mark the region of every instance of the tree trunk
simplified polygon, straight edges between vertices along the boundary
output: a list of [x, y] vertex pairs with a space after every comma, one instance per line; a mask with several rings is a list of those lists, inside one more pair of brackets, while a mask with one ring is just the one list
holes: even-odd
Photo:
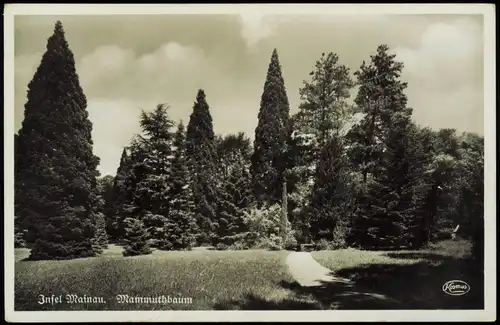
[[282, 236], [284, 242], [288, 241], [287, 240], [287, 223], [288, 213], [287, 192], [287, 185], [286, 180], [283, 181], [282, 202], [282, 210], [281, 231], [281, 238]]

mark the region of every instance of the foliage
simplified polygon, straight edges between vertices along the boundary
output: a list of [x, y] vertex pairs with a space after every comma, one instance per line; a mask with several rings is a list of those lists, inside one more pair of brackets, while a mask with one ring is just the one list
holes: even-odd
[[92, 126], [86, 109], [87, 103], [76, 72], [74, 56], [67, 43], [62, 24], [58, 21], [55, 25], [54, 34], [48, 38], [45, 52], [32, 80], [29, 84], [22, 126], [15, 141], [15, 205], [22, 229], [26, 229], [26, 241], [33, 244], [30, 259], [69, 259], [95, 255], [91, 242], [95, 231], [95, 221], [92, 215], [91, 202], [96, 183], [98, 159], [92, 152]]
[[189, 249], [195, 245], [195, 236], [198, 230], [194, 214], [194, 201], [192, 187], [185, 149], [185, 140], [184, 127], [181, 121], [178, 126], [174, 141], [174, 157], [172, 163], [172, 170], [170, 182], [171, 186], [168, 218], [165, 219], [164, 232], [159, 245], [160, 249], [174, 250]]
[[216, 240], [215, 233], [217, 226], [216, 210], [218, 204], [215, 174], [215, 163], [216, 155], [214, 135], [212, 119], [204, 90], [199, 89], [187, 129], [186, 140], [186, 152], [192, 176], [192, 178], [195, 212], [196, 220], [200, 231], [197, 235], [197, 244], [212, 243]]
[[269, 249], [273, 248], [278, 249], [282, 249], [284, 245], [294, 241], [295, 233], [292, 228], [290, 222], [287, 222], [286, 227], [287, 231], [284, 237], [281, 235], [280, 231], [282, 220], [282, 209], [281, 205], [276, 204], [269, 207], [263, 207], [259, 208], [255, 207], [249, 209], [244, 212], [244, 223], [248, 231], [239, 235], [235, 239], [235, 243], [241, 242], [245, 247], [252, 247]]
[[287, 164], [288, 143], [291, 133], [289, 122], [289, 104], [279, 61], [277, 50], [275, 49], [272, 54], [262, 95], [258, 117], [258, 124], [255, 130], [254, 149], [251, 159], [251, 171], [254, 188], [254, 194], [259, 205], [268, 204], [274, 204], [280, 202], [282, 198], [282, 186], [284, 179], [284, 174]]
[[152, 253], [152, 251], [147, 240], [147, 233], [144, 224], [141, 220], [133, 218], [127, 218], [124, 220], [125, 224], [125, 231], [126, 229], [125, 240], [126, 246], [124, 247], [123, 254], [124, 257], [142, 255], [147, 255]]
[[20, 228], [19, 221], [19, 217], [15, 216], [14, 219], [14, 247], [17, 248], [21, 248], [26, 247], [26, 242], [24, 239], [25, 232]]
[[118, 241], [123, 238], [125, 233], [123, 220], [125, 217], [123, 207], [127, 202], [128, 196], [126, 184], [127, 178], [130, 177], [132, 163], [126, 147], [122, 150], [119, 166], [117, 169], [116, 175], [113, 180], [112, 191], [108, 202], [106, 211], [107, 223], [107, 231], [111, 238]]
[[98, 212], [95, 214], [96, 222], [96, 227], [95, 236], [93, 239], [93, 246], [95, 251], [102, 254], [102, 250], [108, 247], [108, 236], [106, 230], [106, 221], [105, 216], [102, 212]]
[[[309, 223], [311, 224], [311, 236], [313, 240], [317, 240], [323, 237], [329, 240], [334, 240], [334, 229], [336, 229], [338, 223], [343, 222], [345, 228], [352, 214], [350, 203], [352, 193], [347, 164], [341, 140], [336, 136], [332, 136], [322, 149], [315, 175], [315, 180], [311, 198]], [[338, 230], [335, 234], [339, 235], [341, 234]], [[344, 230], [342, 236], [346, 235]]]

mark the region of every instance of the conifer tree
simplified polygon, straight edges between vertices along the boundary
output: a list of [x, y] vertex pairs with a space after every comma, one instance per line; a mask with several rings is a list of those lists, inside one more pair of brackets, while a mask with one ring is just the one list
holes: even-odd
[[126, 245], [123, 252], [124, 257], [130, 256], [147, 255], [152, 253], [147, 237], [147, 232], [142, 221], [136, 218], [127, 218], [124, 220], [125, 226], [125, 241]]
[[258, 124], [255, 130], [254, 151], [251, 160], [251, 170], [254, 187], [254, 194], [259, 205], [271, 205], [282, 201], [283, 193], [285, 189], [285, 171], [289, 163], [288, 158], [289, 149], [288, 142], [290, 138], [291, 132], [289, 120], [289, 104], [279, 61], [277, 50], [275, 49], [272, 54], [271, 61], [268, 70], [260, 105], [260, 110], [258, 116]]
[[320, 59], [316, 62], [314, 71], [309, 74], [312, 76], [310, 81], [304, 81], [304, 86], [300, 89], [301, 101], [298, 112], [294, 117], [295, 123], [295, 132], [294, 136], [300, 140], [299, 144], [302, 148], [301, 152], [303, 155], [302, 163], [308, 167], [309, 177], [314, 177], [314, 168], [319, 159], [319, 153], [331, 136], [340, 136], [345, 129], [351, 115], [350, 106], [347, 101], [350, 97], [350, 90], [355, 85], [351, 78], [347, 67], [339, 63], [339, 58], [337, 54], [331, 53], [327, 54], [323, 53]]
[[410, 220], [415, 212], [418, 193], [418, 177], [422, 176], [414, 149], [410, 146], [411, 120], [412, 109], [407, 106], [407, 98], [403, 91], [408, 85], [400, 80], [403, 63], [395, 61], [395, 55], [389, 53], [388, 46], [382, 45], [377, 48], [377, 53], [372, 56], [369, 64], [363, 63], [359, 71], [355, 72], [360, 87], [355, 102], [364, 116], [360, 123], [351, 130], [348, 135], [353, 144], [351, 153], [355, 164], [360, 172], [366, 188], [364, 194], [358, 198], [354, 231], [357, 244], [366, 247], [399, 247], [410, 244], [413, 239], [415, 220]]
[[15, 198], [22, 227], [27, 230], [27, 240], [34, 244], [31, 251], [30, 259], [68, 259], [95, 255], [92, 243], [95, 230], [95, 219], [91, 208], [92, 194], [96, 187], [97, 167], [99, 160], [92, 152], [91, 124], [86, 109], [87, 103], [75, 69], [75, 60], [66, 40], [62, 24], [58, 21], [55, 25], [54, 33], [48, 40], [46, 50], [32, 80], [29, 84], [24, 119], [17, 139], [15, 175]]
[[241, 132], [237, 134], [229, 134], [225, 136], [217, 136], [216, 143], [218, 162], [217, 166], [218, 190], [218, 203], [217, 210], [218, 226], [216, 231], [219, 242], [227, 246], [232, 245], [235, 241], [239, 234], [243, 232], [245, 228], [243, 223], [244, 209], [248, 208], [253, 201], [252, 195], [251, 178], [249, 171], [251, 152], [251, 144], [250, 139]]
[[113, 177], [108, 175], [107, 176], [98, 178], [97, 182], [97, 186], [93, 195], [92, 200], [92, 204], [93, 214], [95, 218], [95, 223], [96, 227], [93, 242], [94, 249], [97, 253], [101, 253], [104, 249], [108, 247], [108, 235], [106, 229], [106, 217], [104, 213], [106, 208], [106, 200], [112, 189], [111, 185], [113, 181]]
[[95, 235], [93, 239], [94, 246], [94, 250], [99, 253], [102, 253], [103, 249], [106, 249], [108, 246], [108, 236], [106, 230], [106, 220], [105, 216], [102, 212], [98, 212], [95, 214], [96, 222], [96, 228]]
[[164, 236], [160, 241], [159, 248], [169, 250], [190, 249], [195, 243], [195, 236], [198, 232], [197, 226], [194, 213], [195, 208], [192, 187], [187, 160], [185, 144], [185, 131], [184, 126], [181, 121], [178, 125], [173, 144], [174, 148], [174, 157], [172, 163], [172, 170], [170, 182], [170, 194], [169, 192], [170, 204], [169, 213], [166, 219], [164, 228]]
[[106, 216], [107, 218], [107, 230], [113, 240], [120, 241], [125, 236], [124, 222], [123, 206], [127, 203], [127, 190], [125, 182], [130, 172], [130, 159], [127, 152], [127, 148], [123, 148], [122, 154], [120, 160], [119, 166], [113, 181], [112, 192]]
[[171, 130], [174, 124], [168, 116], [168, 105], [159, 105], [151, 112], [142, 112], [140, 122], [144, 135], [139, 135], [132, 144], [131, 159], [134, 163], [131, 173], [126, 181], [127, 191], [132, 191], [128, 201], [124, 206], [126, 217], [136, 218], [142, 221], [147, 233], [147, 238], [154, 244], [162, 240], [164, 235], [164, 224], [169, 212], [169, 195], [171, 188], [169, 181], [171, 177], [172, 151], [173, 134]]
[[197, 237], [198, 244], [211, 243], [215, 240], [216, 219], [217, 199], [217, 192], [215, 176], [215, 160], [216, 156], [215, 145], [215, 138], [212, 119], [204, 90], [199, 89], [187, 129], [186, 138], [186, 152], [188, 159], [192, 177], [194, 199], [196, 220], [200, 231]]
[[485, 216], [484, 203], [484, 160], [485, 158], [484, 137], [470, 133], [464, 133], [460, 139], [459, 150], [461, 158], [459, 164], [458, 170], [461, 176], [459, 180], [459, 197], [458, 212], [460, 217], [458, 221], [462, 229], [461, 233], [463, 237], [472, 239], [472, 250], [473, 256], [479, 266], [484, 262], [484, 239], [485, 227], [484, 220]]
[[347, 233], [335, 233], [339, 236], [344, 236], [344, 238], [333, 238], [334, 231], [341, 222], [344, 227], [350, 220], [349, 210], [345, 207], [349, 205], [352, 194], [349, 182], [349, 172], [347, 169], [347, 164], [342, 141], [339, 136], [332, 136], [321, 150], [319, 160], [315, 174], [315, 179], [311, 199], [311, 215], [309, 218], [311, 229], [310, 234], [314, 240], [325, 239], [329, 241], [336, 240], [346, 241]]

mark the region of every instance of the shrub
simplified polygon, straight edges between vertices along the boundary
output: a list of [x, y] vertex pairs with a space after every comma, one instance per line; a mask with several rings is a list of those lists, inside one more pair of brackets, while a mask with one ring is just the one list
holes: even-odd
[[228, 248], [231, 250], [246, 250], [250, 248], [242, 242], [237, 242], [233, 244]]
[[349, 235], [349, 229], [347, 222], [341, 219], [337, 223], [334, 229], [333, 230], [333, 238], [331, 242], [330, 243], [329, 249], [342, 249], [347, 248], [347, 239]]
[[14, 226], [15, 224], [14, 232], [15, 230], [14, 247], [17, 248], [22, 248], [26, 247], [26, 243], [24, 239], [25, 231], [22, 231], [18, 225], [19, 221], [19, 219], [16, 215], [14, 218]]
[[218, 243], [215, 248], [215, 249], [219, 251], [223, 250], [227, 250], [228, 249], [228, 245], [227, 245], [223, 243]]
[[[284, 245], [283, 241], [280, 235], [280, 230], [282, 214], [281, 205], [276, 204], [269, 207], [257, 208], [252, 208], [244, 212], [244, 222], [245, 226], [248, 230], [248, 232], [232, 237], [235, 238], [235, 242], [245, 247], [252, 247], [266, 249], [282, 249]], [[287, 236], [289, 238], [294, 238], [294, 231], [292, 230], [290, 222], [287, 220], [286, 226], [288, 231]]]
[[289, 250], [297, 250], [298, 246], [298, 243], [295, 237], [287, 237], [287, 238], [283, 245], [284, 249]]
[[328, 240], [321, 238], [315, 245], [315, 249], [318, 250], [330, 250], [332, 245], [331, 244], [331, 243], [327, 241]]
[[25, 242], [23, 237], [23, 233], [16, 233], [15, 236], [14, 243], [14, 247], [17, 248], [22, 248], [26, 247], [26, 242]]

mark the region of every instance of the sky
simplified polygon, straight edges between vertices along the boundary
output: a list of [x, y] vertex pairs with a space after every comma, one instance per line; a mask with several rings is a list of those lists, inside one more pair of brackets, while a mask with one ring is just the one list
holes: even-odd
[[14, 23], [15, 131], [21, 127], [26, 99], [27, 86], [41, 60], [48, 38], [53, 32], [55, 21], [60, 20], [64, 27], [69, 45], [75, 56], [77, 72], [88, 102], [87, 108], [93, 127], [94, 152], [100, 159], [99, 169], [102, 175], [115, 174], [123, 147], [129, 144], [132, 137], [140, 132], [139, 117], [141, 110], [150, 111], [160, 104], [169, 104], [171, 119], [188, 123], [198, 88], [204, 89], [213, 119], [216, 134], [243, 132], [253, 138], [264, 83], [272, 51], [277, 48], [292, 113], [296, 112], [300, 101], [299, 90], [323, 52], [337, 52], [341, 63], [349, 67], [352, 73], [375, 52], [378, 45], [387, 44], [396, 55], [396, 59], [404, 63], [402, 79], [408, 82], [407, 97], [413, 110], [413, 119], [420, 125], [435, 128], [454, 128], [458, 130], [484, 134], [483, 125], [484, 114], [483, 15], [381, 15], [331, 16], [263, 15], [255, 11], [240, 15], [203, 15], [15, 16]]

